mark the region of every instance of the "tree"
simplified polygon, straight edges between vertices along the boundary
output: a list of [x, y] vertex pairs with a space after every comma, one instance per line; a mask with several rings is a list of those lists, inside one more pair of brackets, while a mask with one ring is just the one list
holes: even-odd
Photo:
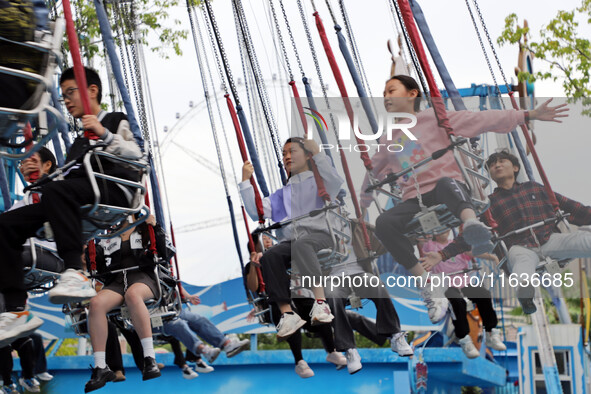
[[519, 81], [551, 80], [556, 81], [560, 79], [566, 96], [573, 102], [581, 101], [585, 108], [583, 113], [591, 116], [591, 85], [590, 81], [591, 55], [591, 45], [590, 40], [579, 35], [579, 20], [591, 27], [591, 0], [582, 0], [581, 6], [571, 11], [559, 11], [556, 16], [540, 29], [539, 33], [540, 41], [521, 40], [531, 32], [527, 24], [523, 27], [519, 26], [517, 15], [513, 13], [505, 18], [505, 27], [501, 35], [497, 40], [499, 45], [512, 44], [517, 43], [534, 54], [536, 58], [548, 64], [550, 69], [536, 72], [532, 75], [524, 70], [518, 74]]
[[[108, 14], [111, 19], [113, 33], [118, 45], [124, 45], [123, 41], [124, 37], [129, 42], [133, 42], [132, 37], [135, 31], [137, 40], [152, 51], [157, 53], [168, 59], [171, 48], [175, 55], [181, 55], [180, 41], [187, 38], [188, 30], [178, 29], [182, 22], [176, 18], [170, 19], [169, 9], [180, 5], [181, 0], [133, 0], [117, 1], [104, 1]], [[82, 54], [88, 61], [98, 55], [102, 55], [99, 44], [102, 39], [93, 1], [72, 0], [72, 6]], [[149, 34], [155, 34], [159, 40], [155, 43], [147, 40]], [[63, 13], [60, 9], [55, 7], [55, 1], [48, 1], [56, 13]], [[190, 0], [197, 5], [198, 0]]]

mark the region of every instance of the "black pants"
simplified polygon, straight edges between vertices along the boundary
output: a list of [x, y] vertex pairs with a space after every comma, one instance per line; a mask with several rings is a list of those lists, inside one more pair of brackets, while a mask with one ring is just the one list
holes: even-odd
[[44, 344], [43, 343], [43, 339], [41, 335], [35, 332], [32, 334], [30, 334], [30, 339], [31, 338], [33, 342], [33, 346], [35, 357], [35, 362], [34, 375], [39, 374], [47, 371], [47, 363]]
[[113, 371], [121, 371], [125, 373], [123, 365], [122, 355], [121, 350], [121, 346], [119, 340], [116, 325], [109, 321], [108, 324], [108, 337], [107, 337], [105, 357], [107, 366]]
[[467, 307], [466, 302], [463, 297], [466, 297], [476, 304], [484, 327], [487, 332], [497, 327], [497, 316], [492, 304], [491, 295], [490, 291], [485, 288], [479, 287], [473, 287], [467, 286], [461, 289], [451, 287], [445, 292], [445, 296], [449, 299], [455, 319], [452, 320], [455, 328], [456, 337], [460, 339], [468, 335], [470, 330], [468, 320], [466, 315], [467, 311]]
[[[63, 261], [65, 268], [71, 268], [78, 269], [82, 268], [82, 215], [79, 207], [94, 202], [95, 197], [88, 179], [84, 178], [72, 178], [61, 181], [50, 182], [43, 189], [43, 196], [41, 202], [3, 213], [0, 217], [0, 273], [0, 290], [4, 295], [7, 312], [17, 310], [25, 305], [27, 295], [24, 286], [24, 277], [22, 260], [23, 244], [27, 238], [33, 236], [42, 227], [44, 222], [49, 221], [51, 225], [59, 254]], [[111, 205], [127, 206], [127, 199], [119, 187], [111, 182], [98, 182], [102, 197], [101, 202]]]
[[[414, 253], [414, 249], [412, 244], [405, 236], [407, 225], [421, 209], [417, 198], [413, 198], [405, 201], [397, 205], [379, 216], [376, 221], [376, 234], [382, 243], [388, 250], [395, 260], [409, 270], [419, 262]], [[421, 195], [424, 206], [431, 206], [441, 204], [445, 204], [453, 215], [459, 218], [461, 212], [467, 208], [473, 208], [467, 188], [463, 183], [447, 177], [444, 177], [439, 180], [433, 190]]]
[[[361, 298], [369, 299], [374, 302], [377, 312], [375, 334], [388, 338], [401, 331], [399, 318], [393, 304], [387, 291], [384, 287], [361, 286], [353, 288], [355, 294]], [[335, 317], [332, 323], [337, 351], [344, 351], [356, 347], [353, 329], [346, 310], [347, 297], [351, 294], [351, 288], [339, 287], [341, 288], [325, 289], [327, 297], [332, 313]], [[374, 276], [368, 273], [366, 274], [351, 275], [351, 278], [360, 275]], [[369, 278], [364, 282], [369, 283]]]
[[383, 335], [378, 334], [377, 330], [377, 326], [375, 322], [360, 314], [351, 310], [347, 310], [346, 315], [352, 329], [360, 334], [365, 337], [369, 339], [380, 347], [384, 345], [389, 336]]
[[166, 337], [166, 339], [170, 344], [174, 354], [174, 359], [173, 363], [182, 369], [185, 364], [186, 364], [186, 360], [183, 354], [180, 342], [175, 338], [173, 337]]
[[9, 346], [4, 347], [0, 349], [0, 375], [4, 381], [4, 385], [9, 385], [11, 381], [11, 375], [13, 368], [13, 362], [11, 353], [13, 349], [17, 351], [20, 360], [23, 378], [30, 379], [34, 377], [35, 357], [32, 339], [28, 336], [16, 340]]
[[321, 232], [314, 232], [316, 233], [307, 234], [295, 241], [288, 241], [282, 242], [274, 246], [265, 252], [261, 259], [261, 268], [263, 277], [266, 287], [266, 291], [271, 302], [280, 303], [288, 303], [291, 301], [290, 285], [290, 276], [287, 271], [292, 265], [292, 254], [293, 252], [294, 270], [302, 275], [317, 277], [321, 276], [321, 271], [316, 253], [322, 249], [332, 247], [332, 240], [329, 234]]
[[[303, 319], [307, 321], [303, 328], [319, 337], [320, 338], [327, 353], [333, 352], [336, 348], [332, 330], [330, 324], [323, 324], [312, 326], [310, 314], [314, 301], [313, 299], [301, 298], [293, 299], [294, 308], [295, 312]], [[302, 342], [301, 331], [298, 330], [286, 340], [288, 343], [296, 364], [303, 359], [302, 352]], [[280, 311], [275, 303], [271, 303], [273, 321], [275, 325], [277, 325], [281, 317]]]

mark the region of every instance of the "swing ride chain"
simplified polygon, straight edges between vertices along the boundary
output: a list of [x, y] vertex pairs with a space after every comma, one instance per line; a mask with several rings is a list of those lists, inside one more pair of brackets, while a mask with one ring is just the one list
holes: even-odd
[[253, 70], [259, 98], [262, 104], [263, 111], [269, 132], [271, 136], [276, 157], [281, 173], [282, 167], [280, 150], [278, 142], [278, 130], [276, 127], [277, 123], [274, 117], [267, 99], [268, 93], [262, 80], [262, 73], [256, 57], [254, 53], [253, 42], [250, 32], [246, 23], [246, 17], [240, 1], [235, 0], [232, 2], [236, 10], [243, 35], [248, 57]]
[[326, 5], [329, 11], [331, 18], [333, 21], [333, 25], [338, 25], [338, 22], [330, 4], [330, 0], [325, 0]]
[[273, 0], [269, 0], [270, 10], [271, 10], [277, 33], [279, 41], [285, 60], [286, 65], [288, 70], [288, 74], [291, 82], [294, 80], [292, 71], [288, 56], [283, 38], [278, 20], [274, 5], [273, 4]]
[[[220, 171], [223, 181], [226, 196], [229, 196], [229, 192], [225, 170], [218, 139], [210, 98], [207, 81], [204, 74], [204, 69], [199, 49], [197, 45], [197, 33], [195, 27], [195, 22], [191, 10], [191, 0], [187, 0], [187, 6], [191, 29], [193, 35], [199, 68], [203, 86], [204, 88], [204, 94], [208, 110], [208, 113], [210, 121], [219, 164]], [[205, 52], [205, 47], [203, 47], [203, 48]]]
[[[127, 68], [124, 55], [127, 54], [127, 58], [129, 58], [127, 47], [127, 43], [124, 37], [124, 32], [122, 24], [115, 14], [120, 16], [121, 14], [119, 7], [117, 2], [113, 2], [114, 12], [114, 22], [116, 30], [120, 40], [122, 41], [123, 45], [118, 45], [119, 49], [122, 65], [124, 76], [124, 82], [128, 92], [130, 89], [128, 81], [129, 80], [127, 72]], [[122, 51], [125, 46], [125, 53]]]
[[366, 75], [360, 56], [359, 50], [356, 43], [350, 21], [344, 5], [344, 0], [339, 0], [339, 6], [343, 20], [344, 26], [347, 33], [352, 50], [354, 59], [358, 74], [360, 74], [362, 83], [364, 88], [368, 91], [369, 97], [373, 97]]
[[473, 0], [474, 5], [477, 12], [484, 31], [492, 51], [494, 57], [501, 74], [504, 83], [507, 87], [509, 92], [511, 91], [510, 86], [508, 83], [507, 79], [502, 66], [501, 65], [500, 60], [494, 46], [488, 30], [487, 26], [485, 22], [479, 6], [477, 0]]
[[[297, 0], [298, 7], [308, 41], [309, 46], [312, 57], [315, 65], [316, 73], [318, 77], [320, 86], [322, 90], [324, 99], [328, 109], [330, 109], [330, 105], [326, 88], [322, 75], [319, 64], [312, 38], [306, 19], [304, 10], [302, 4], [302, 0]], [[339, 142], [337, 129], [333, 114], [330, 112], [331, 125], [332, 125], [335, 136]], [[312, 2], [315, 10], [315, 8], [313, 1]]]
[[[230, 68], [228, 66], [228, 61], [220, 35], [215, 16], [211, 7], [210, 0], [204, 0], [206, 8], [211, 24], [207, 21], [207, 27], [211, 38], [212, 36], [212, 29], [215, 36], [215, 41], [217, 42], [220, 54], [230, 87], [230, 89], [232, 92], [236, 106], [240, 105], [238, 94]], [[216, 52], [216, 58], [220, 72], [222, 71], [219, 59]]]
[[[299, 54], [297, 50], [296, 44], [295, 41], [289, 22], [285, 9], [283, 2], [283, 0], [279, 0], [279, 2], [281, 9], [285, 22], [290, 39], [295, 55], [298, 65], [300, 71], [302, 75], [302, 78], [305, 78], [305, 74], [304, 71]], [[272, 4], [272, 0], [270, 1]]]
[[[215, 86], [212, 73], [207, 54], [205, 50], [205, 46], [201, 29], [197, 15], [193, 6], [194, 15], [200, 41], [204, 54], [205, 62], [212, 88], [212, 90]], [[228, 156], [232, 164], [234, 162], [226, 130], [221, 111], [220, 105], [217, 98], [214, 100], [220, 121], [222, 131], [228, 152]], [[224, 79], [224, 75], [218, 60], [219, 76], [222, 82], [223, 88], [226, 93], [227, 90]], [[236, 172], [234, 166], [230, 166], [232, 170], [233, 175], [235, 184], [238, 185], [237, 180]], [[208, 20], [205, 14], [205, 10], [201, 7], [203, 14], [202, 14], [206, 24]], [[215, 45], [212, 46], [217, 59], [217, 54], [216, 50]], [[212, 38], [210, 34], [210, 38]]]
[[[493, 80], [493, 82], [497, 90], [497, 94], [500, 96], [501, 94], [497, 79], [493, 70], [491, 62], [485, 47], [484, 42], [481, 35], [472, 9], [469, 3], [469, 0], [465, 0], [472, 22], [474, 27], [483, 53], [488, 67]], [[503, 107], [504, 108], [503, 100], [500, 100]]]
[[407, 46], [411, 56], [411, 59], [415, 68], [418, 77], [425, 93], [426, 94], [429, 90], [426, 83], [418, 58], [413, 45], [407, 28], [401, 13], [397, 0], [391, 0], [396, 10], [397, 17], [399, 21]]
[[[216, 41], [212, 33], [212, 29], [208, 17], [206, 13], [206, 9], [202, 6], [201, 8], [210, 40], [212, 44], [212, 49], [217, 65], [218, 71], [223, 89], [225, 94], [228, 94], [228, 89], [225, 78], [218, 51], [218, 49], [215, 44]], [[200, 36], [200, 37], [202, 41], [202, 37]], [[202, 43], [203, 46], [203, 40]]]
[[[246, 51], [244, 40], [241, 29], [238, 27], [237, 11], [235, 7], [232, 7], [233, 14], [235, 22], [236, 31], [240, 57], [241, 61], [242, 70], [244, 78], [244, 84], [247, 97], [247, 101], [248, 105], [251, 110], [250, 112], [251, 124], [255, 125], [254, 118], [255, 106], [256, 104], [254, 98], [251, 97], [251, 93], [249, 89], [249, 78], [248, 69], [246, 65], [245, 56], [244, 52]], [[255, 146], [255, 150], [259, 153], [259, 148], [256, 130], [253, 133], [253, 141]]]
[[127, 27], [128, 27], [131, 40], [131, 46], [130, 44], [133, 64], [133, 68], [136, 78], [137, 91], [134, 87], [134, 92], [142, 126], [142, 132], [144, 139], [147, 143], [149, 152], [151, 154], [151, 148], [148, 123], [143, 92], [142, 83], [141, 72], [140, 72], [136, 46], [139, 44], [139, 39], [136, 38], [135, 29], [136, 28], [134, 15], [135, 2], [132, 0], [129, 5], [130, 9], [125, 15]]

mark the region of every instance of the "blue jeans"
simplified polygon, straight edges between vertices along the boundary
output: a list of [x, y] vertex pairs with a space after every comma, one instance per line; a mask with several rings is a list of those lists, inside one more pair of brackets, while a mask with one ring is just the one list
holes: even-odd
[[211, 345], [215, 347], [221, 348], [226, 340], [227, 339], [223, 333], [219, 331], [215, 325], [208, 319], [194, 312], [192, 312], [187, 308], [183, 308], [180, 314], [180, 318], [186, 321], [192, 331], [196, 333], [200, 337]]
[[192, 331], [187, 322], [187, 321], [181, 318], [180, 318], [169, 321], [164, 322], [163, 326], [163, 330], [166, 335], [171, 336], [175, 338], [181, 342], [194, 354], [198, 354], [197, 348], [203, 343], [196, 334]]

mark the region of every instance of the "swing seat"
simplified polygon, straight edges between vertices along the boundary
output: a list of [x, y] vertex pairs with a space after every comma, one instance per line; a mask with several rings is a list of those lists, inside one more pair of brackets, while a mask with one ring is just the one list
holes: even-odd
[[[155, 265], [154, 272], [158, 279], [157, 281], [158, 295], [145, 301], [145, 303], [150, 315], [152, 327], [156, 329], [162, 326], [164, 321], [175, 319], [179, 316], [182, 308], [180, 297], [177, 290], [177, 280], [172, 276], [172, 272], [164, 266], [168, 264], [161, 260], [159, 263]], [[123, 305], [113, 309], [107, 314], [113, 321], [122, 326], [128, 328], [133, 328], [131, 318], [128, 314], [125, 307]], [[137, 269], [140, 267], [132, 267], [134, 268], [124, 270], [127, 271]]]
[[[28, 157], [37, 151], [58, 133], [59, 124], [64, 121], [62, 114], [59, 110], [50, 105], [51, 95], [47, 88], [53, 86], [55, 70], [61, 58], [61, 45], [64, 29], [64, 22], [62, 18], [51, 24], [49, 34], [44, 34], [39, 42], [16, 42], [0, 37], [0, 41], [36, 52], [41, 60], [41, 69], [37, 72], [30, 72], [0, 65], [0, 74], [20, 79], [37, 85], [25, 104], [20, 108], [10, 108], [0, 107], [0, 156], [12, 160], [21, 160]], [[31, 124], [34, 143], [31, 149], [25, 151], [21, 148], [28, 146], [33, 142], [25, 137], [26, 124]]]
[[[149, 208], [145, 204], [146, 182], [149, 171], [149, 164], [146, 156], [138, 160], [132, 160], [119, 157], [106, 152], [93, 149], [84, 156], [82, 165], [85, 169], [95, 197], [94, 202], [81, 207], [82, 216], [82, 238], [84, 242], [97, 238], [101, 239], [116, 237], [131, 227], [123, 227], [124, 221], [131, 215], [137, 215], [136, 220], [132, 226], [136, 226], [146, 220], [150, 212]], [[112, 176], [97, 172], [92, 168], [91, 159], [105, 158], [128, 168], [135, 170], [137, 174], [137, 180], [131, 180]], [[112, 182], [118, 185], [126, 194], [129, 200], [129, 206], [115, 206], [100, 203], [101, 195], [97, 180]], [[51, 240], [53, 235], [48, 222], [37, 233], [38, 238]], [[44, 179], [42, 184], [59, 177], [62, 172], [70, 168], [72, 164], [68, 163], [65, 167], [57, 171], [49, 177]], [[28, 188], [34, 190], [42, 185], [32, 185]]]
[[[154, 329], [162, 326], [164, 321], [172, 320], [178, 317], [182, 308], [182, 304], [177, 289], [177, 279], [173, 276], [171, 271], [165, 266], [169, 263], [160, 262], [154, 266], [154, 272], [160, 280], [156, 281], [159, 295], [155, 298], [151, 298], [145, 301], [146, 306], [150, 314], [151, 322]], [[88, 335], [88, 328], [87, 324], [89, 312], [89, 300], [64, 305], [62, 311], [66, 315], [71, 327], [78, 336], [84, 336]], [[127, 312], [127, 308], [122, 305], [111, 310], [107, 315], [110, 320], [122, 327], [129, 328], [133, 328], [130, 317]], [[128, 271], [140, 268], [138, 267], [115, 271], [118, 272]]]
[[554, 259], [548, 257], [545, 259], [540, 261], [540, 262], [536, 267], [536, 273], [541, 275], [545, 273], [552, 275], [559, 273], [574, 259], [564, 259], [560, 260]]
[[[38, 294], [44, 293], [52, 288], [59, 278], [60, 274], [64, 270], [63, 262], [59, 257], [56, 249], [48, 246], [38, 244], [32, 239], [30, 244], [23, 254], [24, 268], [25, 273], [24, 282], [25, 288], [29, 293]], [[39, 254], [45, 254], [50, 258], [39, 258]]]

